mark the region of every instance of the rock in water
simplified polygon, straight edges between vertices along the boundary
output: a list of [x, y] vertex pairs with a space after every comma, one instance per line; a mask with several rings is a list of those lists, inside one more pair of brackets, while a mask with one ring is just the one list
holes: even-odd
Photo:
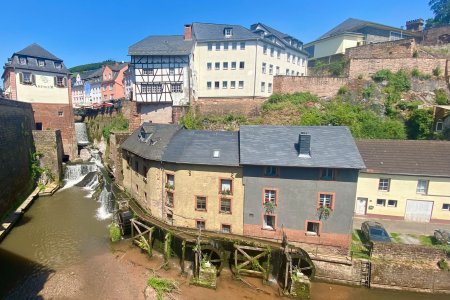
[[89, 161], [91, 158], [92, 157], [91, 154], [88, 149], [81, 149], [80, 154], [80, 158], [85, 162]]

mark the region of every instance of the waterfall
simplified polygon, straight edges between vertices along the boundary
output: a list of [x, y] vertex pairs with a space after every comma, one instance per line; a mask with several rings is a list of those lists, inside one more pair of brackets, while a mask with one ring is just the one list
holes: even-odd
[[66, 166], [66, 168], [64, 176], [64, 181], [65, 183], [63, 189], [71, 187], [80, 182], [87, 174], [91, 172], [95, 172], [98, 170], [98, 166], [95, 164], [78, 164], [74, 165], [70, 165]]
[[82, 123], [75, 123], [75, 129], [77, 141], [78, 145], [83, 146], [85, 146], [89, 144], [88, 136], [87, 133], [86, 124], [81, 122]]
[[98, 202], [99, 201], [101, 206], [97, 209], [97, 211], [96, 215], [97, 219], [103, 220], [111, 217], [112, 216], [113, 206], [112, 195], [111, 191], [108, 191], [107, 186], [107, 184], [105, 183], [101, 193], [100, 194]]

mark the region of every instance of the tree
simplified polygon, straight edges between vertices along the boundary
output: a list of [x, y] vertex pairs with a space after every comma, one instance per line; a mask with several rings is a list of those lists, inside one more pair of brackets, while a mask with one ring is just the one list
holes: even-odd
[[413, 112], [407, 122], [407, 126], [408, 136], [411, 139], [427, 139], [430, 137], [433, 120], [433, 114], [431, 109], [418, 109]]
[[450, 24], [450, 0], [430, 0], [429, 3], [430, 8], [433, 12], [435, 16], [434, 18], [430, 19], [427, 20], [427, 27], [433, 27], [439, 25], [441, 25]]

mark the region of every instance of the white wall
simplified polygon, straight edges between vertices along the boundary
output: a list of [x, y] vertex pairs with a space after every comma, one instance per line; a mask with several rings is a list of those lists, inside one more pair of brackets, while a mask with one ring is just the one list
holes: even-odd
[[[68, 87], [61, 87], [55, 86], [54, 81], [54, 76], [61, 76], [66, 77], [68, 84], [69, 84], [68, 76], [38, 71], [28, 71], [16, 70], [15, 73], [17, 88], [17, 99], [20, 101], [32, 103], [40, 103], [63, 104], [69, 104], [69, 96]], [[20, 77], [19, 72], [29, 72], [35, 75], [35, 85], [25, 84], [20, 84]]]

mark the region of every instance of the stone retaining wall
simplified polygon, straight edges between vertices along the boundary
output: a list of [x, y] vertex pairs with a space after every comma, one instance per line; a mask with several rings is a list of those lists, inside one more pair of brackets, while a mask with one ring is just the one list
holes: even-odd
[[432, 261], [437, 263], [441, 258], [445, 258], [446, 256], [444, 251], [436, 248], [419, 245], [410, 245], [391, 243], [374, 242], [372, 250], [372, 258], [375, 259], [391, 260], [400, 261]]
[[204, 115], [215, 115], [234, 114], [238, 114], [246, 116], [257, 116], [261, 109], [262, 105], [267, 98], [200, 98], [193, 103], [194, 112]]
[[336, 95], [340, 87], [344, 86], [349, 83], [349, 78], [333, 77], [320, 77], [298, 76], [274, 76], [274, 93], [288, 93], [305, 92], [309, 92], [316, 95], [320, 97], [332, 97]]
[[386, 42], [369, 44], [361, 46], [346, 49], [345, 54], [348, 58], [353, 59], [366, 59], [373, 58], [380, 59], [403, 58], [409, 58], [413, 57], [416, 46], [414, 39], [404, 39], [406, 40], [390, 41]]
[[58, 183], [62, 178], [62, 170], [63, 148], [61, 134], [60, 130], [45, 130], [41, 131], [33, 130], [33, 136], [36, 148], [36, 152], [42, 154], [40, 158], [41, 167], [47, 168], [50, 171], [53, 178]]

